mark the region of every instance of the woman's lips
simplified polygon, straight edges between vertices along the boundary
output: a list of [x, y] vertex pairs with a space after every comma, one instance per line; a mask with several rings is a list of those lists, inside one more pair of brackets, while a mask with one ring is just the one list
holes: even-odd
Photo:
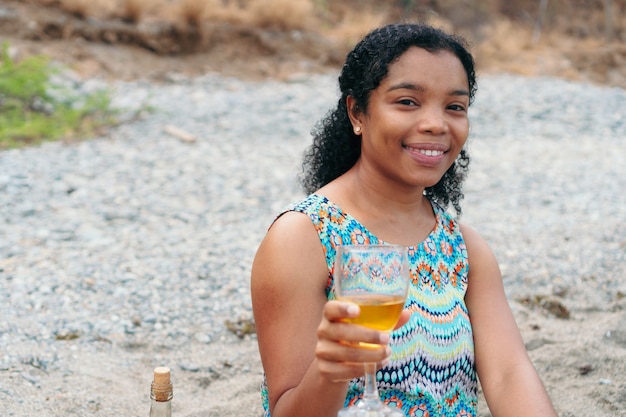
[[446, 150], [443, 146], [437, 145], [403, 145], [403, 148], [408, 151], [411, 157], [417, 162], [421, 164], [430, 166], [434, 166], [440, 163], [444, 158]]

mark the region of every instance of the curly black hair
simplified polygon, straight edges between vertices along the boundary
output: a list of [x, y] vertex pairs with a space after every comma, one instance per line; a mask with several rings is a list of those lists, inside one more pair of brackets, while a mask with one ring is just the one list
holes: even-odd
[[[411, 47], [416, 46], [431, 52], [448, 51], [454, 54], [461, 62], [467, 74], [470, 98], [470, 105], [473, 101], [477, 86], [473, 59], [463, 38], [448, 34], [439, 29], [423, 24], [413, 24], [405, 23], [385, 26], [374, 30], [364, 37], [347, 56], [338, 80], [341, 96], [335, 108], [316, 124], [312, 132], [314, 143], [305, 151], [300, 182], [306, 193], [312, 193], [349, 170], [357, 162], [361, 151], [360, 141], [354, 133], [349, 119], [346, 98], [351, 95], [355, 100], [357, 109], [366, 113], [371, 92], [377, 88], [388, 73], [389, 65]], [[461, 214], [460, 200], [464, 197], [460, 187], [467, 174], [470, 160], [467, 150], [463, 148], [456, 160], [436, 185], [426, 188], [425, 196], [445, 209], [451, 203], [458, 214]]]

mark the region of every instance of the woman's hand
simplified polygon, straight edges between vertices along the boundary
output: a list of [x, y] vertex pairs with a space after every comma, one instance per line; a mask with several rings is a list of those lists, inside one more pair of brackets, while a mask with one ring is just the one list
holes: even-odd
[[[323, 377], [334, 382], [347, 381], [364, 375], [364, 362], [377, 363], [378, 367], [384, 366], [388, 362], [391, 352], [389, 345], [389, 333], [372, 329], [362, 326], [345, 322], [345, 319], [357, 317], [360, 313], [359, 306], [353, 303], [331, 300], [326, 303], [323, 310], [323, 317], [317, 331], [318, 341], [316, 346], [315, 353], [319, 366], [319, 371]], [[402, 327], [408, 320], [411, 313], [407, 310], [403, 310], [395, 328]], [[360, 346], [359, 343], [367, 343], [379, 346]]]

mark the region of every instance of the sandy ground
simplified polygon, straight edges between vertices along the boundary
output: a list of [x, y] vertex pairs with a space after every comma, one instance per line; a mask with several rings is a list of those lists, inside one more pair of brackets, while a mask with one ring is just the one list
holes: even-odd
[[[65, 341], [55, 343], [54, 354], [60, 359], [54, 367], [43, 370], [37, 362], [0, 372], [0, 402], [4, 415], [20, 417], [43, 416], [148, 416], [152, 364], [158, 361], [159, 353], [128, 342], [94, 342], [91, 348], [81, 347], [77, 342]], [[626, 417], [626, 298], [613, 305], [609, 311], [588, 311], [578, 313], [568, 320], [548, 316], [545, 312], [531, 310], [517, 303], [512, 304], [530, 354], [561, 417], [587, 415], [602, 417]], [[163, 352], [170, 360], [176, 356], [180, 362], [161, 363], [172, 367], [174, 390], [173, 415], [189, 417], [213, 417], [224, 416], [259, 417], [261, 413], [259, 390], [261, 367], [255, 339], [247, 336], [243, 340], [233, 337], [207, 345], [181, 346], [178, 352]], [[489, 416], [485, 402], [480, 401], [480, 416]]]

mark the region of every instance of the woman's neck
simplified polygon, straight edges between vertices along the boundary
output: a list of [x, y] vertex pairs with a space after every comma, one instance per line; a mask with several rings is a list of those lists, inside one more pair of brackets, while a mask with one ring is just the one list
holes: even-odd
[[404, 188], [381, 183], [361, 174], [354, 168], [322, 188], [319, 192], [363, 224], [370, 232], [387, 242], [411, 246], [420, 242], [431, 232], [435, 225], [435, 216], [430, 202], [424, 195], [423, 188]]

